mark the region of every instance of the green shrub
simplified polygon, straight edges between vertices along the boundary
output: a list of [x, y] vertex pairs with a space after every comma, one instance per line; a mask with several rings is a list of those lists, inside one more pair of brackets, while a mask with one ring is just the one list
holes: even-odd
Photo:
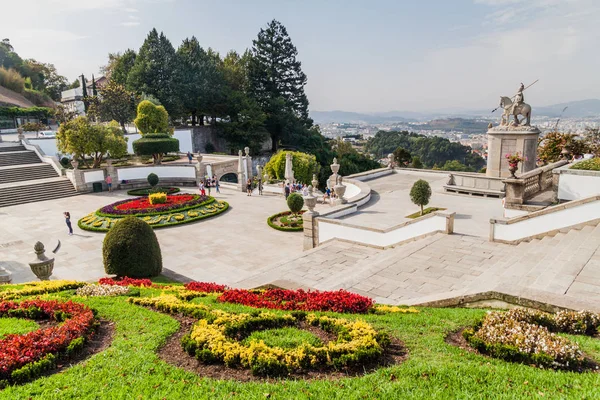
[[300, 152], [280, 151], [272, 156], [263, 169], [272, 178], [281, 179], [285, 179], [285, 170], [286, 154], [291, 152], [295, 180], [306, 183], [311, 182], [313, 173], [318, 175], [319, 171], [319, 165], [314, 155], [312, 155]]
[[582, 161], [581, 161], [571, 166], [570, 169], [583, 170], [587, 170], [600, 171], [600, 158], [594, 158]]
[[120, 277], [126, 276], [136, 278], [153, 277], [159, 275], [162, 270], [162, 259], [160, 247], [155, 234], [150, 226], [145, 222], [135, 217], [131, 216], [123, 219], [112, 228], [107, 233], [103, 243], [103, 259], [105, 270], [107, 274], [114, 274]]
[[25, 89], [25, 81], [18, 71], [11, 68], [7, 69], [0, 65], [0, 86], [2, 86], [18, 93], [22, 93]]
[[147, 100], [140, 102], [137, 108], [137, 116], [134, 122], [136, 126], [144, 137], [148, 134], [159, 133], [164, 133], [166, 134], [171, 133], [168, 126], [168, 114], [166, 110], [163, 106], [158, 106]]
[[421, 216], [423, 213], [423, 207], [428, 204], [432, 193], [431, 188], [428, 182], [424, 180], [420, 179], [414, 183], [411, 189], [410, 194], [411, 201], [416, 205], [420, 206], [421, 210]]
[[155, 173], [151, 173], [147, 176], [147, 180], [148, 182], [151, 186], [153, 189], [159, 182], [159, 178]]
[[287, 200], [287, 204], [290, 210], [293, 214], [298, 214], [301, 210], [304, 205], [304, 200], [301, 195], [300, 195], [296, 193], [291, 193], [293, 194], [290, 194]]
[[170, 152], [179, 152], [179, 143], [178, 139], [172, 137], [166, 133], [156, 133], [154, 134], [146, 134], [141, 138], [133, 142], [133, 150], [136, 155], [149, 155], [153, 156], [154, 162], [159, 164], [162, 159], [163, 154]]
[[205, 152], [209, 154], [210, 154], [214, 153], [216, 149], [214, 145], [211, 142], [207, 142], [205, 146]]

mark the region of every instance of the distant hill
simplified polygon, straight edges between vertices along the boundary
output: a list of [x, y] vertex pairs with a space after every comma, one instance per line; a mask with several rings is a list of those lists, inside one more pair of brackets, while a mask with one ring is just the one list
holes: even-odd
[[560, 116], [562, 111], [565, 107], [569, 107], [563, 112], [563, 117], [583, 118], [588, 117], [600, 117], [600, 99], [586, 99], [588, 100], [583, 100], [557, 104], [543, 107], [534, 107], [532, 113], [545, 116], [554, 117]]
[[22, 95], [18, 93], [8, 89], [0, 85], [0, 106], [16, 106], [26, 108], [35, 106], [34, 104]]
[[[489, 109], [484, 110], [463, 110], [459, 112], [423, 112], [395, 111], [371, 113], [363, 113], [340, 111], [312, 111], [311, 116], [316, 123], [360, 123], [375, 124], [389, 122], [404, 122], [425, 121], [438, 118], [445, 119], [452, 119], [459, 117], [470, 119], [476, 116], [491, 116]], [[600, 99], [588, 99], [539, 107], [534, 105], [533, 110], [533, 116], [539, 116], [558, 117], [564, 108], [568, 107], [562, 117], [582, 118], [589, 117], [600, 117]]]
[[475, 119], [453, 118], [444, 118], [442, 119], [435, 119], [425, 124], [421, 124], [415, 125], [421, 130], [432, 130], [455, 131], [461, 131], [465, 133], [481, 133], [486, 132], [489, 122]]

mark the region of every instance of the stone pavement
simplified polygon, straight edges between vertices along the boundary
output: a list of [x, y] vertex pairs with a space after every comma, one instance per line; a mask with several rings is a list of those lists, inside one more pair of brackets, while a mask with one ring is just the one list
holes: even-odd
[[[231, 189], [223, 188], [217, 198], [229, 202], [230, 210], [216, 217], [189, 224], [156, 230], [162, 252], [164, 267], [192, 280], [213, 281], [231, 285], [254, 274], [254, 269], [286, 259], [291, 259], [302, 254], [302, 232], [280, 232], [269, 227], [266, 222], [268, 216], [288, 209], [283, 198], [272, 196], [249, 196]], [[0, 265], [13, 272], [13, 282], [36, 280], [27, 263], [34, 258], [33, 245], [38, 239], [44, 243], [49, 255], [59, 239], [63, 245], [56, 256], [53, 279], [95, 280], [105, 275], [102, 262], [101, 247], [105, 234], [80, 230], [76, 225], [78, 219], [107, 204], [127, 198], [125, 190], [82, 195], [74, 197], [0, 208]], [[68, 237], [63, 215], [64, 210], [71, 212], [75, 235]], [[195, 190], [182, 189], [188, 193]]]
[[345, 289], [374, 298], [378, 302], [394, 304], [415, 304], [452, 297], [494, 290], [518, 290], [538, 299], [565, 304], [576, 303], [600, 311], [600, 226], [586, 226], [581, 231], [574, 230], [515, 246], [489, 242], [483, 238], [459, 234], [449, 235], [439, 234], [402, 245], [392, 249], [384, 250], [337, 241], [331, 242], [305, 253], [297, 259], [262, 269], [258, 274], [239, 284], [248, 287], [273, 281], [290, 281], [300, 286], [323, 290]]

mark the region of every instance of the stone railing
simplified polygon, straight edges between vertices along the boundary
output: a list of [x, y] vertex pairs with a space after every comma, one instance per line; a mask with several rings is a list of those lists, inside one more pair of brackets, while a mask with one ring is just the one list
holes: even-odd
[[443, 186], [445, 192], [465, 195], [491, 197], [504, 197], [504, 183], [502, 182], [502, 178], [494, 177], [489, 177], [484, 174], [463, 172], [450, 172], [444, 171], [449, 177], [447, 184]]
[[578, 228], [587, 225], [597, 225], [600, 221], [600, 194], [583, 199], [573, 201], [509, 219], [504, 218], [490, 219], [490, 241], [514, 244], [554, 234], [562, 230], [566, 230]]
[[65, 176], [65, 169], [61, 165], [57, 157], [55, 156], [46, 155], [42, 149], [38, 145], [30, 143], [28, 139], [22, 139], [21, 143], [27, 150], [34, 151], [43, 162], [51, 165], [60, 176]]
[[[316, 224], [313, 225], [313, 244], [318, 245], [334, 239], [383, 249], [391, 247], [405, 242], [414, 240], [437, 233], [444, 233], [449, 234], [453, 233], [454, 221], [455, 213], [440, 212], [438, 211], [413, 220], [407, 221], [397, 225], [384, 229], [379, 229], [356, 225], [339, 220], [320, 216], [316, 218]], [[343, 214], [349, 210], [339, 209], [338, 214]]]
[[518, 205], [523, 204], [528, 200], [540, 193], [554, 186], [553, 170], [562, 166], [569, 162], [563, 160], [529, 171], [516, 178], [509, 178], [504, 180], [506, 191], [506, 204], [510, 205], [514, 204]]

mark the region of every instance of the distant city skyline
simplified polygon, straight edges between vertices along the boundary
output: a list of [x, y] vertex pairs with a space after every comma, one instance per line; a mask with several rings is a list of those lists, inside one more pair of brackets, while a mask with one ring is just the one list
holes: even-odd
[[525, 93], [525, 102], [538, 106], [600, 97], [597, 69], [600, 59], [597, 44], [600, 37], [600, 3], [593, 0], [477, 0], [402, 2], [387, 0], [372, 2], [347, 0], [322, 2], [311, 0], [299, 2], [267, 0], [252, 1], [132, 0], [27, 0], [2, 4], [3, 15], [21, 18], [3, 17], [0, 38], [9, 38], [20, 56], [54, 64], [71, 81], [82, 73], [98, 75], [100, 66], [106, 64], [108, 52], [122, 52], [129, 48], [138, 49], [153, 26], [165, 33], [176, 49], [185, 37], [196, 36], [204, 48], [211, 47], [223, 55], [231, 49], [241, 52], [250, 47], [259, 30], [274, 18], [284, 24], [298, 50], [298, 57], [308, 78], [306, 90], [310, 103], [310, 109], [319, 111], [340, 110], [356, 112], [421, 111], [495, 108], [501, 95], [513, 95], [520, 82], [541, 81]]

